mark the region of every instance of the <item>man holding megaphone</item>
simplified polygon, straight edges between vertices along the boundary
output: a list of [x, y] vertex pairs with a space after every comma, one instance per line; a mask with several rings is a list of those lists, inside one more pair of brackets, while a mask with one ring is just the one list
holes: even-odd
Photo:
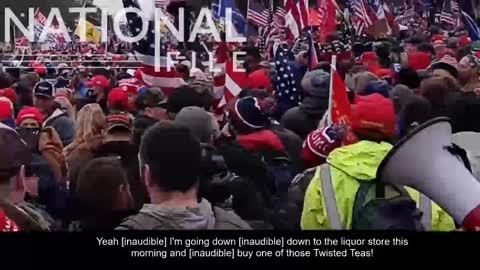
[[352, 107], [351, 127], [360, 142], [336, 149], [327, 157], [327, 163], [317, 168], [314, 176], [305, 194], [304, 207], [301, 220], [301, 229], [372, 230], [386, 230], [390, 229], [419, 231], [426, 230], [452, 231], [456, 228], [453, 219], [444, 211], [425, 196], [412, 189], [404, 189], [403, 184], [397, 185], [378, 180], [377, 172], [385, 157], [391, 152], [393, 147], [389, 142], [393, 140], [396, 135], [396, 117], [393, 102], [377, 93], [369, 96], [357, 97]]

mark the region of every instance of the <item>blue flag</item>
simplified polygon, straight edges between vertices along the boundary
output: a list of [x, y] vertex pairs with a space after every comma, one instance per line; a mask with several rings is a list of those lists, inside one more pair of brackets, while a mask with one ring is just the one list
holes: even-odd
[[231, 7], [232, 11], [232, 22], [235, 26], [235, 30], [240, 34], [245, 34], [247, 30], [247, 22], [244, 16], [240, 11], [235, 5], [234, 0], [219, 0], [218, 3], [212, 3], [212, 16], [215, 21], [225, 20], [226, 16], [226, 9]]
[[475, 41], [480, 40], [480, 29], [476, 23], [471, 16], [466, 13], [465, 11], [462, 11], [462, 15], [461, 18], [464, 25], [467, 30], [472, 41]]

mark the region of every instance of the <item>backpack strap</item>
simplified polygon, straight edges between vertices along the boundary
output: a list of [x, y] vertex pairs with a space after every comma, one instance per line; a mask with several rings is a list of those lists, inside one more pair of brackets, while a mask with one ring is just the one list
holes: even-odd
[[332, 181], [331, 180], [331, 176], [330, 165], [325, 164], [320, 167], [322, 191], [324, 199], [328, 217], [330, 224], [330, 228], [334, 230], [339, 230], [343, 229], [343, 228], [338, 210], [335, 194], [333, 187]]
[[420, 193], [419, 200], [419, 208], [423, 214], [421, 218], [421, 223], [423, 226], [425, 231], [431, 231], [432, 229], [432, 203], [430, 199], [424, 195], [425, 194]]

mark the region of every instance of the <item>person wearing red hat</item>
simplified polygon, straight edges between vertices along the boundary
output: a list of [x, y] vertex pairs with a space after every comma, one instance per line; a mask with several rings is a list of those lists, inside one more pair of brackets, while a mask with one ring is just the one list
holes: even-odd
[[268, 75], [265, 71], [264, 69], [260, 69], [253, 72], [248, 75], [249, 83], [249, 88], [252, 89], [265, 89], [269, 91], [267, 92], [272, 92], [273, 88], [272, 83]]
[[[377, 176], [377, 171], [381, 163], [393, 147], [389, 142], [397, 135], [396, 124], [396, 114], [392, 101], [378, 94], [358, 97], [352, 107], [351, 129], [359, 140], [358, 142], [335, 149], [328, 156], [325, 164], [317, 168], [313, 177], [310, 182], [305, 194], [304, 205], [301, 221], [301, 229], [325, 230], [332, 229], [337, 230], [368, 229], [372, 230], [399, 229], [416, 231], [420, 229], [429, 230], [447, 231], [456, 229], [453, 221], [443, 210], [433, 203], [429, 205], [433, 214], [430, 222], [414, 218], [404, 218], [396, 220], [389, 219], [389, 226], [385, 226], [379, 221], [386, 216], [380, 213], [376, 218], [379, 223], [361, 224], [357, 223], [372, 221], [372, 218], [364, 218], [354, 217], [354, 213], [360, 213], [356, 207], [355, 198], [360, 194], [365, 194], [359, 190], [370, 185], [378, 185], [374, 182]], [[410, 194], [413, 203], [419, 201], [420, 196], [418, 192], [412, 189], [397, 187], [403, 190], [402, 194]], [[389, 187], [380, 185], [374, 189], [378, 190], [373, 200], [379, 200], [386, 199], [378, 191]], [[421, 205], [421, 211], [426, 211]]]
[[105, 76], [101, 75], [96, 75], [88, 81], [85, 85], [91, 89], [93, 90], [93, 95], [95, 98], [96, 103], [98, 103], [101, 107], [105, 114], [108, 114], [107, 100], [109, 91], [110, 91], [110, 82]]
[[127, 95], [128, 99], [128, 102], [126, 110], [130, 113], [135, 114], [137, 109], [136, 106], [136, 102], [141, 84], [138, 79], [134, 78], [129, 78], [131, 79], [124, 79], [119, 81], [118, 83], [118, 87], [122, 89]]
[[[378, 94], [374, 94], [356, 99], [356, 103], [352, 105], [352, 129], [360, 141], [354, 144], [341, 147], [330, 153], [326, 159], [326, 164], [316, 168], [316, 171], [305, 193], [305, 199], [301, 222], [302, 229], [352, 229], [354, 199], [361, 182], [367, 182], [375, 179], [377, 169], [384, 158], [393, 146], [388, 142], [396, 136], [396, 115], [392, 101]], [[339, 223], [332, 223], [334, 216], [326, 215], [324, 201], [328, 199], [327, 191], [317, 192], [321, 190], [323, 180], [330, 180], [335, 188], [333, 199], [336, 203], [339, 219]]]
[[107, 100], [107, 105], [109, 112], [126, 112], [128, 108], [129, 100], [127, 92], [122, 89], [122, 88], [118, 87], [113, 89], [112, 89], [109, 94]]
[[6, 97], [15, 105], [17, 102], [17, 95], [15, 89], [11, 88], [0, 89], [0, 97]]
[[465, 47], [471, 44], [472, 42], [471, 38], [467, 36], [462, 36], [458, 39], [458, 43], [460, 48]]
[[378, 70], [381, 69], [381, 66], [377, 55], [376, 52], [366, 52], [361, 55], [360, 60], [361, 65], [363, 65], [369, 72], [374, 73]]
[[26, 107], [21, 110], [20, 111], [16, 119], [16, 123], [17, 127], [30, 128], [41, 128], [41, 127], [43, 123], [43, 117], [39, 109], [38, 109], [34, 107]]
[[8, 98], [4, 97], [0, 97], [0, 123], [2, 123], [12, 128], [15, 128], [15, 122], [13, 118], [14, 112], [13, 104], [11, 102]]

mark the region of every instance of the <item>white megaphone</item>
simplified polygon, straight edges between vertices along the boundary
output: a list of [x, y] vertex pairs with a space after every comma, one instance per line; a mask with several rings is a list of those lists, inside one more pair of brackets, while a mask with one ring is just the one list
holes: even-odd
[[452, 129], [448, 118], [436, 118], [421, 125], [404, 138], [398, 142], [382, 162], [377, 173], [377, 179], [392, 184], [409, 186], [426, 195], [438, 204], [452, 216], [457, 224], [462, 224], [464, 229], [468, 231], [480, 231], [480, 183], [466, 168], [462, 161], [456, 156], [450, 153], [446, 147], [452, 145]]

